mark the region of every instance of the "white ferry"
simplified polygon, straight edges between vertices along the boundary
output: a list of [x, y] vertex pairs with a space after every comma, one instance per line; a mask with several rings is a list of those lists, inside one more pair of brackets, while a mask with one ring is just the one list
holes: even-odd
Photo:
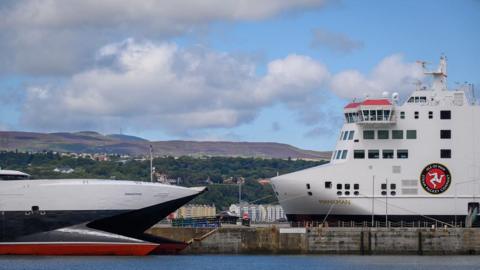
[[451, 224], [474, 225], [479, 206], [480, 185], [480, 110], [470, 92], [474, 88], [451, 90], [447, 89], [447, 67], [446, 58], [442, 56], [437, 71], [424, 73], [431, 78], [431, 87], [418, 85], [416, 90], [402, 103], [399, 102], [399, 96], [396, 92], [389, 98], [369, 98], [348, 104], [344, 108], [344, 124], [329, 164], [279, 176], [272, 179], [273, 188], [290, 221], [298, 222], [321, 221], [387, 221], [391, 222], [406, 221], [436, 221]]
[[146, 230], [186, 203], [205, 191], [204, 187], [189, 188], [150, 182], [86, 179], [54, 179], [32, 180], [28, 174], [11, 170], [0, 170], [0, 255], [10, 254], [23, 255], [143, 255], [154, 253], [174, 253], [186, 247], [185, 243], [178, 242], [144, 233]]

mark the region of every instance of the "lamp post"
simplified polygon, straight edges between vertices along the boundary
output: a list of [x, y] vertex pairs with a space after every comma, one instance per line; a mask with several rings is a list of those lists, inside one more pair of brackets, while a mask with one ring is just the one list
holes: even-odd
[[375, 175], [373, 175], [372, 178], [372, 208], [371, 212], [372, 210], [372, 215], [371, 220], [372, 218], [372, 228], [374, 225], [374, 208], [375, 192]]

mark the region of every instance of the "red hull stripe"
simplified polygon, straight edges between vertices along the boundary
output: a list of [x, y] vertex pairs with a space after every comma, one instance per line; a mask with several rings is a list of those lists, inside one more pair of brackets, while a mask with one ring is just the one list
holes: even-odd
[[3, 255], [109, 255], [132, 256], [142, 256], [147, 255], [158, 247], [158, 244], [148, 243], [130, 243], [126, 244], [118, 243], [23, 243], [1, 244], [0, 242], [0, 254]]

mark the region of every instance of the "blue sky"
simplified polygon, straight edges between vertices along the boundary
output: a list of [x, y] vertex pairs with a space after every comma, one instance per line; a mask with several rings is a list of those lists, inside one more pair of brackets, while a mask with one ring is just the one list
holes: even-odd
[[405, 95], [413, 89], [415, 80], [420, 79], [415, 60], [427, 60], [434, 69], [442, 52], [448, 57], [449, 86], [455, 87], [457, 82], [480, 83], [480, 31], [480, 1], [326, 1], [308, 0], [289, 3], [274, 1], [203, 2], [186, 0], [175, 3], [156, 1], [135, 6], [129, 1], [118, 1], [113, 7], [110, 3], [94, 4], [84, 1], [68, 6], [63, 1], [8, 1], [0, 6], [0, 40], [0, 130], [38, 131], [43, 132], [94, 130], [104, 133], [124, 133], [141, 136], [153, 140], [183, 139], [206, 140], [274, 141], [314, 150], [332, 150], [342, 122], [342, 108], [353, 97], [397, 91]]

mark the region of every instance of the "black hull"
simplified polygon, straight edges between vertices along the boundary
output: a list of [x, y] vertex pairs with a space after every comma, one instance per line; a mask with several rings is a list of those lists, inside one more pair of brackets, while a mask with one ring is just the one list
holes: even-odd
[[0, 242], [131, 242], [135, 242], [139, 240], [154, 243], [175, 243], [175, 241], [150, 235], [144, 233], [146, 230], [195, 197], [200, 194], [194, 195], [136, 210], [97, 210], [91, 211], [87, 210], [77, 211], [42, 211], [32, 212], [10, 211], [1, 212]]

